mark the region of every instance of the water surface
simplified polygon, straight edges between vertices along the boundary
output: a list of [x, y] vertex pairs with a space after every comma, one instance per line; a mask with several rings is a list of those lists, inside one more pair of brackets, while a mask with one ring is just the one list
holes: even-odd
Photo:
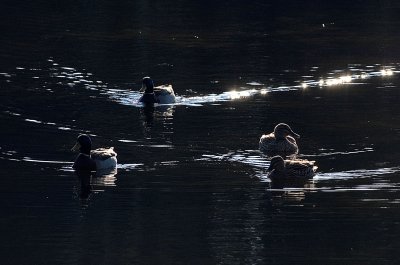
[[[3, 2], [0, 9], [3, 37], [0, 41], [0, 110], [1, 128], [0, 163], [2, 170], [1, 260], [2, 264], [393, 264], [398, 264], [400, 157], [397, 148], [400, 144], [399, 84], [400, 62], [398, 49], [399, 5], [391, 1], [355, 1], [351, 3], [316, 1], [312, 3], [256, 1], [250, 4], [240, 0], [227, 2], [115, 1], [91, 1], [51, 4], [41, 1], [23, 4]], [[258, 152], [258, 138], [280, 122], [286, 122], [300, 135], [300, 157], [316, 161], [319, 168], [316, 177], [306, 182], [276, 187], [267, 177], [268, 159]], [[69, 152], [79, 133], [90, 133], [95, 147], [113, 146], [118, 154], [118, 170], [102, 176], [78, 176], [70, 169], [76, 154]], [[141, 77], [151, 75], [156, 84], [172, 83], [177, 95], [177, 104], [144, 108], [137, 103]]]

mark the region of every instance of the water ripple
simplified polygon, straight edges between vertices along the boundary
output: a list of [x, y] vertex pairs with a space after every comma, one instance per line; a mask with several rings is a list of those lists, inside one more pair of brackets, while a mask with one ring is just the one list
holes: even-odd
[[374, 177], [384, 175], [392, 174], [396, 173], [400, 171], [400, 167], [393, 167], [389, 168], [367, 169], [350, 170], [350, 171], [335, 172], [319, 173], [313, 178], [316, 180], [344, 180], [358, 178]]
[[[198, 161], [225, 161], [244, 164], [252, 167], [254, 171], [254, 176], [263, 182], [271, 182], [267, 177], [266, 169], [270, 166], [270, 161], [266, 158], [257, 150], [237, 150], [239, 151], [234, 151], [224, 154], [204, 154], [201, 158], [195, 159]], [[385, 168], [371, 169], [361, 169], [336, 172], [318, 172], [313, 178], [313, 180], [319, 182], [333, 180], [347, 180], [365, 178], [372, 178], [374, 177], [388, 175], [400, 172], [400, 167], [383, 167]], [[329, 155], [333, 154], [347, 155], [356, 154], [364, 151], [348, 151], [346, 152], [331, 152]], [[312, 155], [304, 155], [301, 157], [323, 157], [329, 154], [324, 153]], [[378, 184], [371, 184], [373, 189], [386, 187], [382, 184]], [[393, 184], [387, 184], [387, 187], [393, 187]], [[368, 148], [365, 152], [371, 152]], [[355, 187], [358, 189], [363, 187]]]
[[[270, 93], [287, 91], [308, 89], [312, 87], [324, 88], [352, 84], [364, 84], [368, 79], [380, 77], [383, 78], [389, 78], [394, 75], [400, 73], [400, 63], [393, 63], [388, 65], [375, 64], [371, 65], [349, 64], [347, 69], [332, 70], [326, 73], [319, 73], [319, 66], [314, 66], [309, 69], [309, 74], [299, 76], [297, 81], [292, 84], [281, 84], [277, 85], [270, 81], [265, 83], [260, 81], [250, 81], [246, 82], [238, 89], [234, 89], [218, 94], [212, 94], [193, 96], [181, 95], [177, 95], [177, 102], [173, 105], [198, 106], [220, 102], [248, 99], [258, 95], [264, 96]], [[126, 89], [132, 84], [126, 84], [124, 88], [114, 86], [105, 82], [96, 79], [92, 73], [81, 70], [68, 66], [60, 66], [60, 64], [55, 62], [53, 58], [49, 58], [48, 61], [51, 65], [48, 70], [56, 85], [64, 85], [70, 88], [81, 87], [85, 88], [89, 90], [99, 91], [99, 94], [107, 96], [110, 100], [122, 105], [138, 107], [142, 106], [138, 101], [141, 95], [138, 91]], [[17, 73], [0, 73], [0, 78], [5, 78], [10, 82], [12, 77], [24, 74], [32, 74], [31, 78], [40, 78], [39, 69], [27, 69], [22, 66], [17, 66]], [[43, 88], [53, 93], [51, 86], [55, 84], [48, 83], [43, 86]]]
[[337, 155], [348, 155], [357, 154], [361, 153], [374, 152], [374, 149], [370, 147], [366, 147], [362, 149], [357, 149], [350, 151], [336, 151], [332, 150], [331, 152], [327, 151], [324, 150], [326, 149], [320, 149], [320, 151], [326, 151], [316, 154], [310, 154], [302, 155], [300, 156], [307, 157], [323, 157]]

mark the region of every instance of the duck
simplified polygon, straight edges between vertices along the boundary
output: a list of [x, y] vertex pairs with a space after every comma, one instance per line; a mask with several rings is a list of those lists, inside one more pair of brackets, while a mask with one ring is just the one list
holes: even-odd
[[172, 85], [163, 85], [155, 87], [153, 81], [150, 77], [147, 76], [142, 79], [142, 88], [138, 91], [143, 93], [144, 94], [140, 97], [139, 102], [145, 104], [152, 104], [156, 103], [161, 104], [172, 104], [176, 102], [176, 99], [174, 91], [172, 87]]
[[311, 161], [302, 159], [302, 160], [298, 159], [294, 160], [285, 160], [279, 155], [271, 158], [270, 166], [267, 171], [269, 171], [268, 177], [273, 181], [276, 180], [304, 180], [312, 178], [315, 174], [315, 173], [318, 168], [315, 164], [315, 161]]
[[292, 130], [290, 126], [285, 123], [280, 123], [275, 126], [273, 133], [262, 135], [259, 141], [259, 150], [266, 155], [270, 157], [277, 155], [279, 155], [285, 158], [288, 157], [294, 157], [298, 154], [299, 150], [296, 140], [300, 138], [300, 135], [296, 133]]
[[92, 141], [89, 135], [84, 134], [80, 134], [77, 138], [76, 142], [74, 146], [71, 150], [77, 152], [75, 151], [79, 151], [79, 154], [76, 159], [73, 165], [73, 169], [78, 170], [91, 171], [95, 171], [108, 170], [115, 169], [117, 165], [117, 153], [115, 152], [113, 147], [105, 148], [99, 148], [92, 151]]

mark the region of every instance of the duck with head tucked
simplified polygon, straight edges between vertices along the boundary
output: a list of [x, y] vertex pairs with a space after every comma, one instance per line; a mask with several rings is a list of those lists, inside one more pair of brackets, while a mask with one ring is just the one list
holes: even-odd
[[269, 173], [268, 176], [271, 180], [296, 179], [304, 180], [305, 179], [309, 179], [313, 177], [318, 167], [315, 165], [315, 161], [301, 160], [285, 160], [280, 156], [275, 156], [271, 158], [270, 165], [268, 169]]
[[144, 94], [140, 97], [139, 102], [145, 104], [156, 104], [154, 103], [163, 104], [172, 104], [176, 102], [174, 91], [171, 85], [165, 85], [154, 87], [154, 85], [153, 80], [149, 77], [144, 77], [142, 81], [142, 88], [138, 91], [143, 93]]
[[290, 126], [284, 123], [280, 123], [274, 127], [274, 132], [266, 135], [262, 135], [259, 141], [259, 150], [268, 156], [272, 156], [279, 155], [283, 157], [292, 156], [296, 156], [299, 150], [297, 145], [296, 138], [300, 138], [300, 135], [294, 132], [290, 127]]
[[78, 136], [76, 143], [72, 149], [72, 151], [79, 151], [79, 153], [72, 167], [76, 170], [95, 171], [110, 169], [115, 169], [117, 165], [117, 154], [112, 147], [108, 148], [99, 148], [92, 151], [92, 142], [90, 137], [86, 134], [82, 134]]

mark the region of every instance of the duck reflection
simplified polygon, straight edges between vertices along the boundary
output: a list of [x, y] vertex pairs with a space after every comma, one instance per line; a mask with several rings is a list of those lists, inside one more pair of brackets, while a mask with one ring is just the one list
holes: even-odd
[[92, 185], [94, 185], [98, 191], [100, 189], [104, 189], [104, 187], [107, 187], [116, 186], [116, 180], [117, 170], [115, 167], [114, 169], [102, 170], [96, 172], [92, 179]]
[[141, 109], [141, 115], [143, 119], [143, 126], [146, 127], [152, 127], [153, 125], [154, 117], [154, 113], [155, 109], [154, 105], [146, 105], [142, 108]]
[[92, 191], [91, 180], [93, 172], [92, 171], [84, 170], [75, 170], [75, 174], [77, 175], [80, 185], [79, 194], [79, 198], [84, 200], [89, 198], [90, 195]]
[[159, 120], [163, 120], [161, 121], [172, 119], [174, 112], [174, 106], [164, 105], [155, 106], [153, 105], [146, 105], [141, 108], [140, 114], [141, 113], [143, 127], [146, 129], [152, 128], [154, 125], [155, 121]]
[[284, 185], [271, 182], [270, 185], [270, 189], [266, 193], [266, 197], [271, 204], [272, 207], [279, 207], [277, 208], [288, 206], [305, 206], [305, 204], [310, 203], [309, 199], [308, 199], [310, 195], [316, 187], [312, 180], [308, 180], [307, 182], [299, 183], [300, 182], [290, 184], [286, 183]]
[[75, 170], [75, 173], [78, 179], [80, 185], [78, 194], [80, 199], [85, 200], [89, 199], [90, 195], [94, 192], [100, 192], [104, 191], [106, 186], [117, 186], [115, 185], [117, 170], [115, 169], [110, 169], [108, 170], [102, 170], [97, 172], [86, 170]]

